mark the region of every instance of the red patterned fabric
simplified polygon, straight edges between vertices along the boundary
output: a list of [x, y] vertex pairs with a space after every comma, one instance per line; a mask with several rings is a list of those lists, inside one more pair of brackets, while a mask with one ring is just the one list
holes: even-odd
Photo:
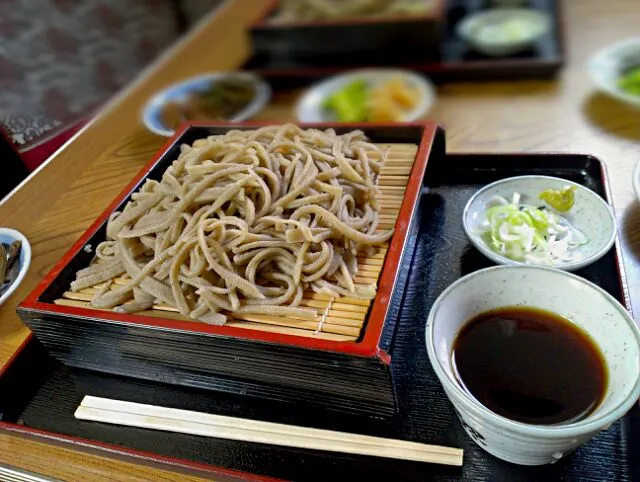
[[135, 76], [140, 70], [178, 37], [174, 3], [170, 0], [1, 0], [0, 6], [0, 124], [32, 168], [47, 157], [37, 158], [52, 153], [64, 138], [47, 147], [42, 141], [51, 139], [52, 134], [64, 131], [89, 114]]
[[38, 144], [32, 144], [27, 150], [23, 150], [20, 154], [23, 162], [29, 171], [35, 170], [43, 161], [47, 159], [84, 126], [86, 122], [84, 119], [67, 126], [63, 126], [59, 128], [49, 132], [45, 138], [39, 140]]
[[147, 64], [178, 37], [181, 27], [189, 27], [220, 3], [219, 0], [0, 0], [0, 129], [14, 145], [29, 168], [34, 169], [54, 152], [84, 124], [92, 112], [129, 81]]

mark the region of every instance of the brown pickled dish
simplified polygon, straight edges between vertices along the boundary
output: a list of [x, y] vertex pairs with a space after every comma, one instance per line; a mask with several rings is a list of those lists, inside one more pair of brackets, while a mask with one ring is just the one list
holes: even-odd
[[600, 403], [606, 391], [608, 374], [602, 353], [588, 334], [565, 318], [547, 311], [525, 307], [505, 307], [476, 315], [464, 325], [454, 341], [452, 357], [456, 375], [464, 387], [484, 406], [498, 415], [520, 422], [539, 425], [552, 425], [576, 422], [590, 414]]

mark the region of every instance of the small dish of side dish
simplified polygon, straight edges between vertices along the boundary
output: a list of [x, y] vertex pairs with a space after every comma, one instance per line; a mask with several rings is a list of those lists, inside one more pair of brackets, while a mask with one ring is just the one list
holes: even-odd
[[220, 72], [191, 78], [168, 88], [152, 97], [145, 107], [142, 115], [145, 126], [157, 135], [171, 136], [182, 122], [193, 120], [217, 120], [235, 122], [247, 120], [264, 108], [271, 98], [271, 90], [268, 84], [256, 75], [245, 72]]
[[601, 90], [615, 98], [630, 105], [640, 107], [640, 36], [611, 46], [596, 53], [588, 63], [588, 70], [590, 78]]
[[463, 215], [463, 226], [467, 236], [474, 246], [490, 259], [499, 264], [524, 264], [546, 266], [571, 271], [579, 269], [600, 259], [613, 245], [617, 231], [612, 209], [600, 196], [585, 187], [567, 180], [548, 176], [521, 176], [501, 180], [485, 187], [472, 196], [465, 207]]
[[30, 244], [25, 236], [21, 233], [15, 230], [7, 228], [0, 228], [0, 307], [7, 300], [20, 284], [24, 278], [28, 270], [31, 259], [31, 249]]
[[426, 115], [432, 107], [436, 96], [434, 87], [428, 79], [415, 73], [399, 69], [364, 69], [334, 76], [316, 84], [306, 91], [298, 102], [295, 109], [298, 120], [302, 122], [321, 122], [334, 121], [351, 123], [364, 122], [402, 122], [413, 121]]
[[512, 55], [527, 49], [542, 37], [548, 33], [551, 27], [551, 21], [548, 15], [538, 10], [527, 8], [493, 8], [470, 15], [465, 18], [457, 25], [456, 29], [458, 36], [465, 40], [473, 49], [488, 56], [494, 57]]

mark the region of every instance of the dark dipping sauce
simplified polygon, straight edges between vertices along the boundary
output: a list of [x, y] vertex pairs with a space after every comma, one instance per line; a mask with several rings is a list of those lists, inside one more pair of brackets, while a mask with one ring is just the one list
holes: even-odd
[[566, 319], [547, 311], [522, 307], [505, 307], [480, 314], [463, 326], [454, 342], [453, 353], [454, 369], [458, 378], [470, 393], [484, 406], [498, 415], [520, 422], [539, 425], [549, 425], [575, 422], [585, 417], [597, 407], [603, 398], [607, 385], [607, 370], [601, 351], [584, 331]]

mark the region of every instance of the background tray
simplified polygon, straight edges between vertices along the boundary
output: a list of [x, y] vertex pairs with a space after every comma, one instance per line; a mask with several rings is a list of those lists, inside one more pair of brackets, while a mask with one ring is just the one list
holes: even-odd
[[554, 76], [564, 63], [565, 50], [564, 45], [561, 0], [528, 0], [528, 5], [547, 13], [552, 17], [552, 27], [549, 33], [529, 50], [512, 56], [493, 58], [473, 51], [455, 34], [455, 27], [459, 21], [467, 15], [486, 8], [491, 4], [491, 0], [447, 0], [445, 25], [440, 49], [441, 61], [435, 61], [428, 59], [433, 53], [426, 53], [422, 59], [419, 52], [403, 52], [400, 48], [392, 61], [384, 57], [362, 57], [347, 53], [341, 56], [333, 56], [329, 59], [316, 58], [305, 60], [257, 54], [250, 58], [243, 69], [251, 70], [270, 79], [274, 87], [297, 84], [349, 69], [382, 66], [404, 67], [425, 73], [435, 82], [480, 80], [549, 78]]
[[349, 46], [350, 55], [365, 59], [382, 59], [393, 62], [399, 52], [399, 44], [404, 52], [418, 51], [425, 60], [436, 60], [440, 58], [439, 47], [443, 22], [445, 0], [432, 0], [431, 9], [421, 15], [374, 17], [356, 17], [317, 21], [302, 21], [274, 22], [270, 20], [278, 14], [280, 0], [273, 0], [271, 9], [267, 9], [265, 16], [252, 25], [249, 31], [254, 51], [258, 55], [263, 55], [274, 58], [297, 59], [301, 62], [305, 61], [331, 63], [331, 57], [344, 55], [345, 45]]
[[[111, 376], [103, 376], [77, 369], [68, 369], [50, 358], [33, 340], [0, 379], [0, 428], [30, 434], [35, 429], [111, 444], [110, 449], [122, 453], [131, 449], [146, 451], [149, 458], [170, 457], [183, 468], [193, 463], [192, 470], [202, 470], [206, 463], [293, 480], [345, 480], [516, 481], [631, 481], [640, 479], [640, 405], [636, 404], [627, 416], [571, 455], [554, 465], [539, 467], [524, 467], [506, 463], [487, 454], [470, 440], [460, 425], [428, 361], [424, 341], [424, 323], [433, 300], [451, 283], [462, 275], [490, 265], [489, 261], [470, 245], [462, 232], [461, 215], [466, 201], [480, 187], [501, 178], [527, 174], [555, 175], [581, 183], [608, 199], [606, 177], [598, 159], [583, 155], [558, 154], [554, 155], [451, 155], [429, 164], [427, 182], [420, 204], [422, 222], [416, 235], [413, 256], [407, 256], [402, 267], [408, 271], [408, 286], [399, 304], [399, 325], [393, 349], [393, 363], [400, 413], [395, 419], [384, 421], [363, 416], [340, 416], [320, 410], [303, 410], [273, 402], [263, 402]], [[465, 448], [465, 460], [462, 468], [289, 449], [114, 426], [74, 420], [73, 413], [84, 394], [274, 421], [371, 434], [460, 447]], [[624, 275], [618, 270], [619, 254], [613, 248], [604, 258], [577, 273], [601, 286], [620, 301], [625, 302]]]

